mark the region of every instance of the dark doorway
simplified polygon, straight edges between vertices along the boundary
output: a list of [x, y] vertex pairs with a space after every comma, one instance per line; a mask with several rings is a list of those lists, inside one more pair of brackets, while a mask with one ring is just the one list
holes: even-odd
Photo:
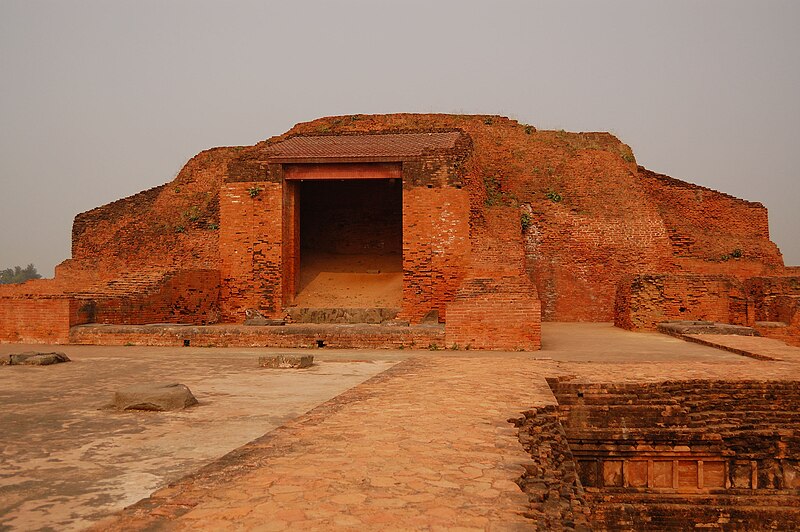
[[399, 307], [402, 296], [402, 182], [398, 179], [359, 179], [327, 180], [306, 180], [299, 183], [300, 213], [300, 280], [295, 304], [300, 307], [370, 308], [375, 307]]

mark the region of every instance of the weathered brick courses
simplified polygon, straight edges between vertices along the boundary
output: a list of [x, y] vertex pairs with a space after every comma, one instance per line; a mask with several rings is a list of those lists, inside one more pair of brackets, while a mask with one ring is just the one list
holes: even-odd
[[[314, 165], [334, 164], [339, 176], [376, 178], [384, 170], [402, 181], [403, 298], [400, 318], [415, 323], [435, 314], [447, 324], [447, 343], [478, 347], [536, 349], [539, 343], [539, 320], [608, 321], [630, 328], [652, 328], [657, 320], [694, 318], [739, 323], [770, 321], [786, 324], [765, 329], [771, 337], [791, 337], [798, 329], [797, 297], [785, 283], [740, 285], [749, 278], [789, 277], [800, 272], [784, 268], [779, 250], [769, 239], [766, 209], [761, 205], [654, 173], [636, 165], [631, 149], [610, 134], [543, 131], [497, 116], [399, 114], [332, 117], [299, 124], [285, 134], [249, 147], [215, 148], [194, 156], [172, 182], [78, 215], [73, 226], [72, 258], [58, 266], [56, 280], [0, 289], [4, 312], [31, 315], [35, 299], [72, 298], [95, 287], [158, 271], [162, 278], [155, 291], [134, 282], [127, 293], [97, 301], [91, 319], [136, 324], [151, 320], [241, 323], [248, 308], [268, 317], [281, 317], [297, 293], [300, 275], [300, 181]], [[4, 342], [27, 329], [32, 337], [64, 338], [63, 326], [47, 328], [45, 316], [40, 326], [17, 317], [0, 325]], [[219, 272], [218, 288], [192, 276], [198, 271]], [[361, 228], [353, 243], [367, 239], [369, 230]]]
[[700, 320], [743, 325], [753, 325], [754, 319], [752, 305], [748, 305], [748, 300], [741, 282], [736, 278], [720, 275], [682, 274], [644, 274], [624, 277], [619, 283], [615, 307], [615, 325], [628, 329], [641, 329], [654, 330], [659, 322], [679, 320]]

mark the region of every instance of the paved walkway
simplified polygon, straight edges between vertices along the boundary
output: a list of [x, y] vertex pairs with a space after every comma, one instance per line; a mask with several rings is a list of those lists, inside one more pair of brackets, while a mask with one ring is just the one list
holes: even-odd
[[[63, 531], [81, 529], [151, 494], [154, 490], [179, 479], [391, 367], [408, 354], [387, 352], [372, 353], [367, 363], [356, 353], [315, 352], [315, 365], [305, 370], [285, 371], [257, 367], [257, 359], [264, 350], [184, 348], [78, 346], [44, 346], [66, 352], [73, 362], [45, 367], [0, 365], [0, 531], [51, 529]], [[149, 382], [180, 382], [189, 386], [201, 404], [180, 412], [116, 412], [101, 408], [112, 401], [116, 389]], [[43, 347], [0, 345], [0, 353], [20, 352]]]
[[[547, 324], [543, 332], [543, 350], [531, 353], [495, 353], [468, 351], [316, 351], [322, 361], [316, 369], [290, 375], [273, 400], [234, 405], [239, 416], [259, 419], [329, 373], [349, 374], [360, 383], [366, 371], [356, 366], [396, 365], [265, 434], [197, 471], [94, 526], [95, 530], [189, 529], [254, 530], [293, 529], [330, 530], [420, 529], [463, 530], [528, 530], [536, 525], [523, 517], [529, 501], [515, 483], [529, 461], [509, 420], [529, 408], [556, 403], [544, 378], [561, 376], [583, 382], [658, 382], [677, 379], [722, 379], [797, 380], [800, 376], [800, 358], [757, 360], [657, 333], [632, 333], [613, 328], [610, 324]], [[210, 416], [202, 436], [173, 421], [174, 438], [188, 437], [194, 447], [231, 430], [224, 422], [232, 400], [278, 386], [255, 368], [248, 370], [251, 355], [228, 349], [130, 348], [120, 348], [103, 363], [116, 363], [122, 352], [141, 360], [140, 374], [163, 374], [166, 367], [175, 372], [174, 378], [196, 383], [198, 390], [209, 390], [208, 404], [181, 417]], [[52, 393], [85, 388], [62, 378], [70, 372], [101, 380], [104, 387], [118, 384], [123, 375], [96, 373], [103, 359], [87, 356], [95, 347], [64, 347], [78, 362], [55, 370], [25, 369], [48, 377]], [[27, 428], [27, 440], [54, 437], [43, 421]], [[147, 441], [162, 417], [139, 418], [142, 441]], [[191, 360], [197, 375], [187, 373], [187, 365], [163, 365], [163, 357]], [[90, 437], [64, 422], [63, 437]], [[94, 362], [81, 370], [81, 355]], [[131, 371], [136, 365], [129, 361], [123, 364]], [[42, 510], [52, 518], [53, 506]], [[100, 481], [101, 477], [89, 475], [86, 480]], [[24, 514], [15, 523], [23, 527]], [[114, 465], [98, 462], [100, 469]], [[228, 375], [219, 383], [220, 371]], [[170, 453], [159, 459], [170, 461]]]
[[788, 345], [781, 341], [763, 337], [749, 336], [705, 334], [701, 335], [694, 334], [685, 336], [691, 341], [704, 345], [715, 347], [750, 357], [765, 360], [788, 361], [800, 362], [800, 348]]
[[543, 378], [534, 376], [530, 356], [513, 356], [504, 358], [448, 357], [415, 358], [404, 362], [241, 450], [241, 454], [213, 465], [179, 484], [159, 491], [118, 518], [100, 523], [96, 530], [127, 530], [159, 525], [178, 530], [204, 529], [312, 530], [343, 529], [362, 530], [379, 528], [470, 530], [528, 530], [531, 523], [522, 516], [528, 500], [515, 483], [529, 460], [518, 441], [516, 429], [506, 420], [533, 406], [555, 402]]

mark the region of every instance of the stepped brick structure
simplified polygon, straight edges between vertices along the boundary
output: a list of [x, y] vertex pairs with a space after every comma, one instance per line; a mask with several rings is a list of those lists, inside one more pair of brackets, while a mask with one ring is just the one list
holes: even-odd
[[[172, 182], [78, 215], [73, 224], [72, 258], [57, 266], [55, 278], [0, 288], [0, 342], [117, 342], [174, 344], [194, 338], [210, 345], [303, 345], [444, 347], [534, 350], [540, 346], [540, 320], [611, 321], [624, 328], [653, 329], [664, 320], [701, 319], [756, 326], [761, 333], [799, 344], [800, 270], [785, 267], [779, 250], [769, 239], [765, 207], [637, 167], [631, 148], [609, 134], [542, 131], [499, 116], [398, 115], [328, 117], [295, 126], [287, 133], [252, 146], [209, 149], [191, 159]], [[380, 316], [383, 322], [359, 326], [364, 334], [285, 321], [312, 315]], [[175, 333], [132, 326], [156, 323], [186, 326]], [[263, 320], [243, 333], [249, 315]], [[116, 325], [106, 329], [85, 324]]]
[[718, 530], [794, 530], [800, 516], [797, 500], [800, 489], [800, 462], [796, 459], [798, 451], [798, 383], [794, 381], [726, 381], [686, 380], [651, 383], [600, 383], [570, 382], [571, 377], [547, 379], [559, 404], [529, 411], [519, 422], [520, 439], [534, 460], [520, 484], [531, 500], [530, 514], [542, 530], [569, 528], [561, 523], [573, 523], [587, 530], [683, 530], [691, 527]]

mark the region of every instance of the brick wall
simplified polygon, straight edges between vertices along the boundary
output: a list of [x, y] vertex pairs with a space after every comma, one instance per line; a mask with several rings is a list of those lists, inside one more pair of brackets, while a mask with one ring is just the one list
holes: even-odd
[[472, 349], [517, 350], [538, 350], [541, 346], [541, 315], [540, 305], [530, 285], [519, 281], [519, 277], [481, 277], [477, 275], [468, 275], [452, 302], [447, 305], [446, 338], [446, 346]]
[[470, 250], [469, 229], [469, 197], [466, 190], [449, 187], [412, 187], [403, 189], [403, 301], [400, 318], [417, 323], [431, 310], [438, 310], [441, 321], [446, 318], [447, 303], [452, 300], [464, 274]]
[[284, 252], [282, 245], [284, 234], [284, 191], [280, 182], [262, 181], [258, 182], [227, 182], [221, 188], [220, 215], [221, 220], [220, 231], [221, 279], [220, 302], [221, 318], [223, 322], [243, 322], [246, 309], [257, 309], [266, 317], [280, 317], [283, 304], [283, 266]]
[[51, 343], [60, 344], [69, 343], [69, 334], [70, 326], [77, 323], [77, 302], [65, 297], [0, 297], [0, 342], [7, 343]]
[[115, 291], [125, 295], [113, 296], [98, 294], [77, 296], [79, 323], [124, 324], [168, 323], [184, 323], [199, 324], [216, 323], [219, 318], [218, 302], [219, 298], [219, 270], [183, 270], [165, 275], [157, 285], [141, 292], [134, 286], [128, 289], [116, 286]]
[[525, 515], [535, 523], [538, 530], [561, 530], [565, 529], [590, 530], [588, 519], [590, 510], [585, 498], [585, 493], [577, 474], [576, 465], [569, 447], [567, 436], [558, 418], [557, 407], [552, 405], [524, 411], [522, 418], [515, 423], [519, 429], [519, 441], [531, 458], [530, 463], [524, 464], [525, 470], [518, 483], [529, 499], [529, 508]]
[[782, 257], [776, 245], [769, 240], [769, 233], [767, 209], [760, 203], [747, 201], [710, 189], [682, 181], [638, 167], [641, 182], [650, 200], [657, 208], [665, 224], [676, 263], [683, 269], [699, 273], [719, 273], [743, 278], [783, 269]]
[[[783, 341], [791, 345], [800, 347], [800, 275], [787, 275], [779, 277], [759, 277], [748, 279], [745, 283], [747, 293], [752, 302], [754, 309], [757, 330], [761, 335]], [[795, 273], [795, 269], [787, 269], [787, 273]]]
[[[668, 237], [659, 213], [649, 201], [631, 164], [612, 152], [589, 150], [562, 162], [552, 162], [554, 175], [563, 176], [559, 181], [547, 176], [547, 191], [533, 196], [527, 207], [532, 223], [525, 235], [527, 271], [537, 287], [542, 303], [543, 319], [567, 321], [611, 321], [616, 285], [621, 276], [639, 271], [668, 271], [672, 269]], [[534, 175], [535, 183], [540, 175]]]
[[482, 219], [473, 224], [471, 238], [472, 251], [470, 264], [453, 301], [448, 304], [445, 330], [447, 347], [455, 345], [477, 349], [536, 350], [541, 347], [541, 309], [535, 287], [524, 273], [524, 252], [518, 235], [521, 231], [519, 210], [515, 208], [495, 206], [485, 212]]
[[644, 384], [613, 384], [577, 382], [547, 379], [559, 403], [558, 416], [569, 443], [567, 459], [573, 459], [585, 500], [591, 509], [591, 525], [599, 529], [673, 530], [699, 528], [742, 530], [763, 529], [794, 529], [800, 512], [797, 502], [800, 495], [799, 427], [797, 415], [800, 388], [795, 381], [673, 381]]
[[752, 299], [755, 311], [755, 320], [760, 321], [780, 321], [790, 323], [792, 316], [787, 307], [787, 302], [785, 298], [793, 299], [800, 298], [800, 276], [783, 276], [781, 277], [756, 277], [746, 280], [745, 285], [748, 296]]
[[199, 153], [188, 162], [171, 182], [77, 215], [73, 223], [72, 240], [72, 257], [73, 269], [92, 269], [100, 272], [103, 277], [112, 278], [132, 269], [157, 265], [188, 269], [196, 268], [215, 269], [219, 267], [218, 237], [219, 217], [219, 187], [226, 175], [228, 163], [244, 149], [217, 148]]
[[752, 305], [748, 305], [748, 300], [741, 282], [734, 278], [718, 275], [682, 274], [645, 274], [625, 277], [619, 283], [616, 297], [614, 322], [616, 326], [628, 329], [654, 330], [659, 322], [675, 320], [698, 320], [713, 321], [738, 325], [752, 325], [754, 318]]

